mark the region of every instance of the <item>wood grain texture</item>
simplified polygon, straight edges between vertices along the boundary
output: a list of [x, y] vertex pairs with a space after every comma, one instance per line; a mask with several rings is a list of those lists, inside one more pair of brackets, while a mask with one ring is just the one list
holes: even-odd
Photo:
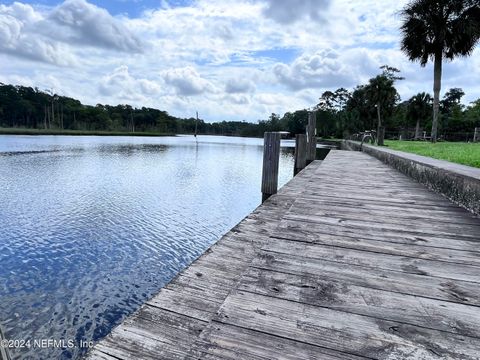
[[480, 219], [366, 154], [354, 152], [331, 151], [325, 160], [313, 162], [230, 231], [134, 314], [130, 316], [88, 354], [89, 360], [162, 359], [255, 360], [276, 359], [287, 360], [302, 359], [351, 360], [370, 359], [480, 359]]
[[307, 159], [306, 160], [307, 152], [307, 138], [305, 134], [296, 134], [295, 143], [295, 150], [294, 171], [294, 175], [296, 175], [302, 170], [306, 167], [306, 163]]
[[279, 164], [280, 152], [281, 134], [277, 132], [265, 132], [264, 137], [263, 163], [262, 174], [262, 182], [261, 189], [263, 196], [263, 201], [272, 195], [277, 193], [278, 185], [278, 178]]
[[316, 159], [316, 148], [317, 144], [316, 133], [316, 113], [314, 110], [313, 112], [309, 112], [308, 117], [308, 123], [306, 128], [307, 142], [306, 164], [309, 164]]

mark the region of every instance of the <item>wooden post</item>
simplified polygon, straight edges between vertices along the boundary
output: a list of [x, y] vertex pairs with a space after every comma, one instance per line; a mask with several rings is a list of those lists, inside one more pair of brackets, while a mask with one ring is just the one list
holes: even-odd
[[317, 146], [316, 137], [316, 112], [309, 112], [308, 116], [307, 135], [307, 148], [306, 163], [307, 165], [311, 163], [316, 157], [316, 144]]
[[476, 142], [480, 141], [480, 129], [477, 127], [475, 127], [474, 133], [473, 142]]
[[307, 136], [304, 134], [296, 134], [295, 151], [294, 176], [298, 174], [300, 171], [306, 167], [307, 144]]
[[263, 169], [262, 172], [262, 184], [261, 188], [262, 192], [262, 203], [272, 195], [277, 193], [278, 181], [278, 176], [280, 152], [280, 143], [281, 135], [277, 132], [265, 132], [264, 137]]
[[377, 145], [382, 146], [384, 146], [385, 128], [384, 126], [380, 126], [378, 129], [377, 140]]

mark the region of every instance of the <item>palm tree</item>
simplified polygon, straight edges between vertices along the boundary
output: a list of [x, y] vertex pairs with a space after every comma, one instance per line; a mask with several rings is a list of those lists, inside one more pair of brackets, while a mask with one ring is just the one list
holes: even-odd
[[402, 51], [408, 56], [411, 61], [419, 61], [421, 66], [425, 66], [430, 58], [434, 60], [434, 84], [433, 88], [434, 94], [432, 131], [431, 136], [433, 143], [437, 138], [437, 134], [440, 92], [441, 88], [442, 62], [444, 57], [451, 60], [458, 56], [467, 56], [471, 54], [479, 39], [480, 33], [480, 0], [413, 0], [401, 12], [404, 21], [401, 30], [403, 37], [401, 44]]
[[424, 92], [419, 93], [411, 98], [408, 103], [407, 118], [410, 120], [416, 120], [415, 135], [415, 139], [420, 139], [420, 122], [426, 120], [427, 116], [431, 115], [431, 110], [432, 106], [431, 103], [432, 99], [430, 95]]

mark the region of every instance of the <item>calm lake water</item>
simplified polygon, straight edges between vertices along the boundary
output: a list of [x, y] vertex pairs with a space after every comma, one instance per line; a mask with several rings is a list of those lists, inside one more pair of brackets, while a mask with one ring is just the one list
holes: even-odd
[[[125, 317], [136, 309], [258, 205], [261, 200], [262, 139], [199, 136], [198, 142], [191, 136], [153, 138], [147, 137], [4, 136], [0, 136], [0, 324], [9, 339], [32, 340], [32, 347], [11, 352], [15, 359], [77, 359], [86, 351], [78, 348], [33, 348], [33, 340], [51, 339], [80, 342], [100, 339]], [[279, 185], [283, 185], [293, 176], [293, 149], [283, 149], [280, 164]], [[284, 146], [292, 146], [292, 142], [285, 142]]]

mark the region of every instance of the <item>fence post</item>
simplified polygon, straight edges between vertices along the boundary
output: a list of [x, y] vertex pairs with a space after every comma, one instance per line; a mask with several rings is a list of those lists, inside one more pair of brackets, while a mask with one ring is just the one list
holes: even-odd
[[298, 174], [300, 171], [306, 167], [307, 144], [307, 136], [304, 134], [296, 134], [295, 151], [294, 176]]
[[473, 142], [475, 142], [480, 141], [480, 136], [479, 132], [480, 132], [478, 127], [475, 127], [474, 134]]
[[277, 132], [264, 132], [264, 148], [263, 159], [262, 180], [262, 184], [261, 188], [262, 192], [262, 203], [272, 195], [277, 193], [280, 150], [280, 144], [281, 134]]
[[307, 146], [306, 163], [307, 165], [311, 163], [316, 157], [316, 144], [317, 146], [316, 137], [316, 112], [309, 112], [308, 116], [307, 135]]

